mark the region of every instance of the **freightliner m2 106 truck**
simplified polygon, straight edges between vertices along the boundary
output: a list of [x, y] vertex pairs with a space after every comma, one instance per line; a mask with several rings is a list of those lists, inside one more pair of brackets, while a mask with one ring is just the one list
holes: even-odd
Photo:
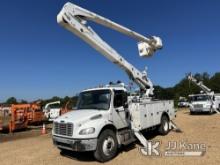
[[155, 51], [162, 48], [162, 43], [159, 37], [152, 36], [148, 38], [110, 20], [71, 3], [66, 3], [58, 15], [57, 20], [59, 24], [83, 40], [103, 55], [112, 62], [117, 65], [127, 73], [130, 79], [134, 81], [140, 88], [139, 92], [135, 95], [130, 95], [129, 91], [124, 83], [112, 83], [103, 87], [94, 88], [85, 90], [80, 93], [76, 110], [65, 114], [54, 120], [52, 135], [54, 144], [61, 150], [68, 150], [82, 152], [89, 151], [93, 151], [95, 158], [99, 161], [104, 162], [113, 158], [116, 154], [119, 147], [129, 144], [138, 139], [144, 147], [148, 148], [148, 142], [142, 134], [143, 131], [146, 131], [152, 128], [156, 128], [160, 134], [165, 135], [169, 132], [169, 130], [176, 127], [172, 121], [175, 116], [174, 105], [172, 100], [162, 101], [152, 99], [153, 91], [153, 85], [150, 79], [149, 79], [146, 71], [141, 72], [128, 62], [117, 52], [97, 35], [95, 32], [87, 23], [91, 21], [120, 32], [134, 39], [138, 40], [138, 47], [140, 56], [145, 57], [152, 56]]

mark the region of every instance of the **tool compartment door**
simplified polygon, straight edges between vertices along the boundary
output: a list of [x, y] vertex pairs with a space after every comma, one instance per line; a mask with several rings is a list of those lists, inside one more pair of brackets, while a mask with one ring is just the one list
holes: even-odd
[[173, 107], [173, 101], [148, 101], [150, 102], [140, 103], [133, 103], [131, 112], [132, 118], [132, 126], [140, 130], [146, 129], [151, 127], [159, 125], [161, 121], [161, 117], [163, 113], [163, 112], [167, 112], [170, 117], [170, 119], [172, 119], [175, 113]]
[[131, 111], [130, 110], [132, 122], [132, 127], [135, 129], [142, 130], [153, 126], [154, 124], [154, 120], [153, 115], [154, 117], [154, 112], [152, 104], [138, 103], [132, 103], [131, 107], [130, 105]]

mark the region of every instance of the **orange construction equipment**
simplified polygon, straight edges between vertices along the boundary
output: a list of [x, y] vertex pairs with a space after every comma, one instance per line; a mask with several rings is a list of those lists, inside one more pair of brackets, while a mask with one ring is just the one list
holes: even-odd
[[9, 122], [8, 126], [9, 132], [12, 132], [19, 129], [23, 129], [27, 128], [28, 122], [27, 114], [28, 112], [29, 107], [28, 106], [24, 104], [20, 104], [16, 105], [12, 104], [11, 109], [11, 115], [8, 116], [12, 116], [8, 119], [10, 119]]
[[44, 117], [43, 111], [42, 110], [40, 106], [41, 105], [35, 104], [26, 104], [29, 105], [28, 114], [28, 124], [34, 124], [41, 123], [43, 121]]
[[19, 129], [23, 129], [27, 128], [28, 124], [39, 123], [43, 121], [43, 113], [38, 104], [12, 104], [11, 107], [6, 107], [1, 109], [0, 112], [0, 130], [9, 130], [9, 132], [14, 132], [14, 131]]
[[60, 115], [62, 115], [70, 111], [71, 111], [68, 107], [69, 103], [70, 105], [70, 99], [65, 105], [65, 107], [63, 108], [61, 108]]

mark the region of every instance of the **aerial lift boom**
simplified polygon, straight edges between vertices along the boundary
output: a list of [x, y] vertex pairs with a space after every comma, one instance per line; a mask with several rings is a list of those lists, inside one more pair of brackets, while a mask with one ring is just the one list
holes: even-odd
[[57, 17], [57, 22], [76, 35], [82, 39], [102, 54], [108, 59], [123, 69], [134, 82], [145, 92], [145, 96], [150, 97], [148, 96], [153, 95], [153, 85], [151, 81], [147, 76], [147, 72], [145, 71], [142, 72], [137, 69], [131, 64], [125, 60], [122, 56], [109, 45], [99, 37], [99, 35], [95, 33], [91, 27], [87, 25], [87, 21], [92, 21], [122, 33], [137, 40], [138, 40], [138, 47], [140, 56], [147, 57], [152, 56], [155, 51], [162, 48], [162, 42], [160, 38], [153, 36], [148, 38], [129, 29], [110, 20], [94, 13], [78, 6], [74, 4], [67, 2], [64, 6], [60, 12]]
[[[73, 33], [90, 45], [99, 52], [112, 62], [117, 65], [121, 68], [128, 74], [129, 78], [133, 80], [140, 88], [144, 95], [140, 95], [144, 101], [145, 97], [147, 101], [152, 99], [149, 99], [152, 94], [153, 96], [153, 84], [149, 78], [146, 71], [141, 72], [131, 64], [127, 61], [115, 50], [108, 44], [89, 26], [87, 24], [88, 21], [92, 21], [119, 32], [137, 40], [138, 44], [139, 55], [143, 57], [149, 57], [153, 55], [155, 51], [162, 48], [162, 42], [160, 38], [153, 36], [148, 38], [127, 28], [112, 21], [108, 19], [94, 13], [71, 3], [66, 3], [60, 12], [57, 17], [57, 22], [65, 28]], [[133, 124], [131, 129], [132, 129], [135, 135], [145, 147], [148, 147], [148, 142], [145, 138], [140, 131], [140, 129]], [[178, 130], [175, 124], [170, 120], [168, 127]], [[132, 104], [138, 109], [138, 104]]]
[[55, 101], [53, 102], [47, 103], [44, 108], [45, 109], [47, 109], [50, 105], [59, 104], [60, 104], [60, 101]]
[[57, 115], [59, 115], [59, 113], [57, 114], [58, 111], [54, 109], [53, 112], [50, 108], [50, 106], [55, 104], [59, 104], [62, 102], [58, 101], [54, 101], [54, 102], [47, 103], [44, 107], [43, 109], [44, 115], [47, 119], [50, 119], [51, 117], [51, 110], [54, 115], [55, 113], [55, 117]]
[[214, 95], [214, 92], [206, 86], [204, 85], [202, 81], [199, 81], [192, 76], [192, 74], [189, 74], [187, 78], [188, 78], [189, 81], [191, 81], [196, 85], [202, 89], [205, 93], [210, 95]]

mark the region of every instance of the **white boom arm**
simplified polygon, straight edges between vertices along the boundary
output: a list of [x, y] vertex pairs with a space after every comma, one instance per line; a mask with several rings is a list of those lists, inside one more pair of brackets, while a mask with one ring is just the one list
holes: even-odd
[[125, 27], [120, 25], [94, 13], [89, 11], [74, 4], [67, 2], [63, 7], [57, 17], [57, 22], [64, 27], [82, 39], [103, 55], [112, 62], [116, 64], [124, 70], [128, 75], [142, 90], [146, 91], [146, 95], [148, 96], [153, 93], [153, 85], [151, 81], [147, 76], [147, 72], [142, 72], [137, 69], [132, 65], [125, 60], [122, 56], [104, 41], [100, 38], [98, 34], [95, 33], [91, 27], [87, 25], [87, 21], [92, 21], [127, 35], [139, 41], [138, 45], [139, 51], [140, 56], [151, 56], [154, 52], [162, 47], [162, 42], [160, 38], [154, 36], [150, 38], [147, 38], [142, 35], [135, 32]]
[[215, 94], [210, 90], [212, 89], [210, 89], [206, 86], [204, 85], [202, 81], [199, 81], [195, 79], [192, 75], [193, 74], [189, 74], [188, 76], [188, 80], [192, 81], [193, 83], [202, 89], [205, 93], [210, 94]]
[[56, 102], [51, 102], [46, 104], [44, 109], [47, 109], [50, 105], [59, 104], [60, 104], [60, 101], [54, 101]]

